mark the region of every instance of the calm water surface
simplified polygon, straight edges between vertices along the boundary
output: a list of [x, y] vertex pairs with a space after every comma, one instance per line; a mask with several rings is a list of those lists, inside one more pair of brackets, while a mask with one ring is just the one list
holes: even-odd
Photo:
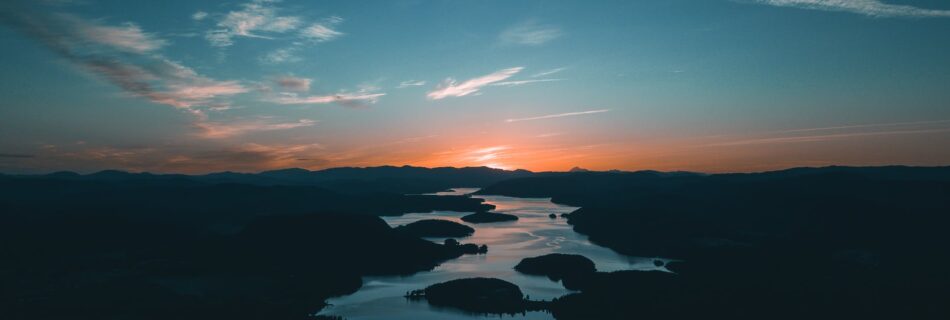
[[[469, 225], [476, 230], [472, 236], [457, 239], [463, 243], [487, 244], [489, 249], [486, 255], [467, 255], [443, 263], [433, 270], [406, 276], [364, 277], [362, 288], [355, 294], [329, 299], [330, 305], [319, 314], [343, 316], [347, 319], [455, 319], [496, 318], [499, 316], [472, 315], [453, 310], [429, 306], [425, 301], [409, 301], [403, 297], [407, 291], [424, 288], [429, 285], [454, 279], [474, 277], [492, 277], [502, 279], [518, 285], [524, 293], [534, 300], [548, 300], [573, 292], [543, 276], [531, 276], [518, 273], [513, 268], [521, 259], [552, 253], [567, 253], [583, 255], [594, 261], [599, 271], [636, 270], [667, 270], [653, 264], [653, 258], [634, 257], [622, 255], [589, 242], [586, 236], [576, 233], [559, 214], [571, 212], [578, 208], [555, 204], [544, 198], [518, 198], [498, 196], [476, 196], [497, 207], [495, 211], [519, 216], [519, 221], [481, 224], [469, 224], [459, 219], [470, 212], [452, 212], [414, 213], [396, 217], [382, 217], [393, 227], [424, 219], [445, 219]], [[513, 318], [522, 319], [554, 319], [546, 312], [530, 312]], [[436, 193], [440, 195], [469, 194], [478, 189], [456, 189], [450, 192]], [[440, 243], [446, 238], [426, 238]], [[548, 218], [551, 213], [558, 214], [558, 219]]]

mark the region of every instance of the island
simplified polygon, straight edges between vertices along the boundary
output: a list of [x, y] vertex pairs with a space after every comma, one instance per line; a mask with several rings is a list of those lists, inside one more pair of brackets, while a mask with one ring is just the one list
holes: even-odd
[[466, 222], [473, 223], [486, 223], [497, 222], [514, 221], [518, 220], [518, 217], [513, 215], [500, 213], [490, 212], [479, 212], [463, 216], [461, 219]]
[[517, 285], [500, 279], [492, 278], [463, 278], [431, 285], [422, 290], [411, 291], [407, 294], [407, 298], [414, 299], [424, 298], [430, 304], [435, 306], [456, 308], [467, 312], [493, 314], [511, 314], [524, 312], [526, 308], [526, 301], [522, 292]]
[[410, 235], [417, 237], [464, 237], [472, 235], [475, 230], [468, 226], [448, 220], [434, 219], [426, 219], [417, 221], [395, 228], [395, 230]]
[[553, 281], [561, 281], [565, 288], [573, 290], [577, 290], [583, 287], [592, 275], [597, 272], [594, 262], [584, 256], [573, 254], [566, 254], [554, 253], [541, 256], [522, 259], [514, 268], [517, 271], [525, 274], [546, 276]]
[[455, 239], [450, 238], [443, 241], [446, 247], [453, 248], [457, 251], [463, 254], [486, 254], [488, 250], [487, 245], [482, 245], [480, 246], [476, 244], [461, 244]]
[[559, 280], [569, 276], [588, 274], [596, 272], [596, 268], [594, 262], [584, 256], [573, 254], [567, 254], [554, 253], [541, 256], [522, 259], [514, 268], [516, 270], [522, 273], [534, 275], [542, 275], [547, 276], [553, 280]]

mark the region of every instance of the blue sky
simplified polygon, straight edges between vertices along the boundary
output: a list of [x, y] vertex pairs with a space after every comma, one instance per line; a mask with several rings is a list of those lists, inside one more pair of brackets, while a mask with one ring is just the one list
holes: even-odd
[[578, 165], [594, 169], [740, 171], [837, 164], [868, 165], [893, 164], [938, 165], [950, 163], [950, 9], [946, 1], [806, 0], [482, 1], [159, 1], [45, 0], [0, 3], [0, 139], [0, 172], [92, 171], [109, 168], [162, 172], [255, 171], [285, 167], [317, 168], [373, 165], [476, 166], [560, 171]]

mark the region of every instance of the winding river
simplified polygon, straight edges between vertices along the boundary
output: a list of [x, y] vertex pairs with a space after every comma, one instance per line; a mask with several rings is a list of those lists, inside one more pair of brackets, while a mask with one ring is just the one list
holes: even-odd
[[[394, 217], [382, 217], [393, 227], [424, 219], [445, 219], [469, 225], [476, 230], [472, 236], [458, 239], [462, 243], [488, 244], [489, 252], [483, 255], [467, 255], [443, 263], [431, 271], [421, 272], [408, 276], [364, 277], [362, 288], [354, 294], [333, 298], [328, 301], [330, 306], [321, 311], [320, 315], [339, 315], [351, 320], [360, 319], [463, 319], [484, 318], [492, 316], [468, 314], [450, 309], [433, 307], [424, 301], [410, 301], [403, 297], [407, 291], [424, 288], [429, 285], [454, 279], [474, 277], [494, 277], [517, 284], [525, 294], [534, 300], [548, 300], [573, 292], [566, 289], [559, 283], [542, 276], [531, 276], [518, 273], [513, 268], [521, 259], [552, 253], [580, 254], [594, 261], [598, 271], [636, 270], [668, 270], [654, 265], [652, 258], [626, 256], [589, 242], [586, 236], [575, 232], [560, 215], [574, 211], [576, 207], [558, 205], [545, 198], [520, 198], [497, 196], [476, 196], [495, 206], [497, 212], [517, 215], [520, 220], [512, 222], [473, 224], [463, 222], [460, 218], [470, 213], [444, 211], [428, 213], [415, 213]], [[525, 319], [553, 319], [550, 314], [543, 312], [529, 312], [515, 317]], [[478, 189], [459, 189], [436, 194], [449, 195], [470, 194]], [[426, 238], [441, 243], [445, 238]], [[552, 213], [558, 215], [555, 220], [548, 216]]]

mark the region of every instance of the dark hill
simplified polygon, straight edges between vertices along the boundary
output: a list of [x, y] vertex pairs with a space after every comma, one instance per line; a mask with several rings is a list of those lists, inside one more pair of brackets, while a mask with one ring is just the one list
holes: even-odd
[[[939, 318], [950, 314], [950, 309], [938, 299], [950, 291], [950, 278], [942, 271], [950, 268], [950, 252], [944, 249], [946, 230], [950, 224], [950, 168], [882, 167], [866, 168], [830, 167], [826, 168], [803, 168], [751, 174], [667, 175], [651, 172], [619, 173], [592, 172], [513, 179], [482, 189], [479, 193], [514, 196], [553, 197], [553, 201], [582, 207], [567, 217], [576, 231], [589, 235], [591, 240], [623, 253], [638, 256], [662, 256], [684, 260], [668, 266], [679, 274], [675, 279], [667, 275], [645, 276], [634, 274], [602, 275], [609, 279], [561, 302], [562, 308], [553, 313], [560, 319], [623, 319], [633, 310], [644, 310], [643, 316], [682, 318], [702, 317], [725, 318], [806, 318], [819, 314], [831, 318]], [[668, 298], [651, 298], [642, 292], [668, 293]]]
[[0, 294], [3, 318], [8, 319], [48, 319], [65, 317], [84, 319], [259, 319], [264, 318], [303, 319], [323, 307], [322, 301], [328, 297], [353, 292], [361, 286], [361, 275], [404, 274], [431, 269], [442, 261], [461, 256], [460, 247], [440, 245], [396, 232], [377, 217], [353, 214], [272, 215], [256, 219], [238, 234], [225, 236], [196, 233], [177, 225], [136, 222], [119, 215], [91, 215], [14, 219], [3, 215], [0, 252], [5, 258], [5, 267], [0, 270], [5, 290]]
[[203, 224], [213, 222], [217, 224], [241, 224], [256, 216], [272, 214], [285, 214], [327, 211], [362, 213], [374, 215], [397, 215], [410, 212], [426, 212], [436, 210], [471, 211], [484, 211], [492, 208], [481, 200], [463, 196], [404, 195], [391, 193], [374, 193], [342, 194], [322, 188], [307, 186], [263, 186], [239, 184], [155, 185], [151, 183], [117, 182], [9, 177], [0, 177], [0, 204], [12, 210], [40, 214], [73, 213], [124, 214], [138, 219]]
[[45, 319], [69, 317], [83, 319], [283, 319], [304, 318], [321, 308], [325, 298], [357, 290], [364, 275], [403, 274], [430, 269], [446, 259], [485, 251], [475, 244], [448, 246], [433, 243], [393, 230], [377, 216], [437, 210], [484, 211], [493, 208], [480, 200], [462, 196], [430, 196], [387, 193], [341, 193], [313, 186], [268, 186], [228, 183], [208, 184], [172, 176], [103, 172], [98, 179], [58, 174], [51, 177], [0, 176], [0, 253], [5, 263], [0, 269], [4, 290], [0, 290], [0, 319]]

